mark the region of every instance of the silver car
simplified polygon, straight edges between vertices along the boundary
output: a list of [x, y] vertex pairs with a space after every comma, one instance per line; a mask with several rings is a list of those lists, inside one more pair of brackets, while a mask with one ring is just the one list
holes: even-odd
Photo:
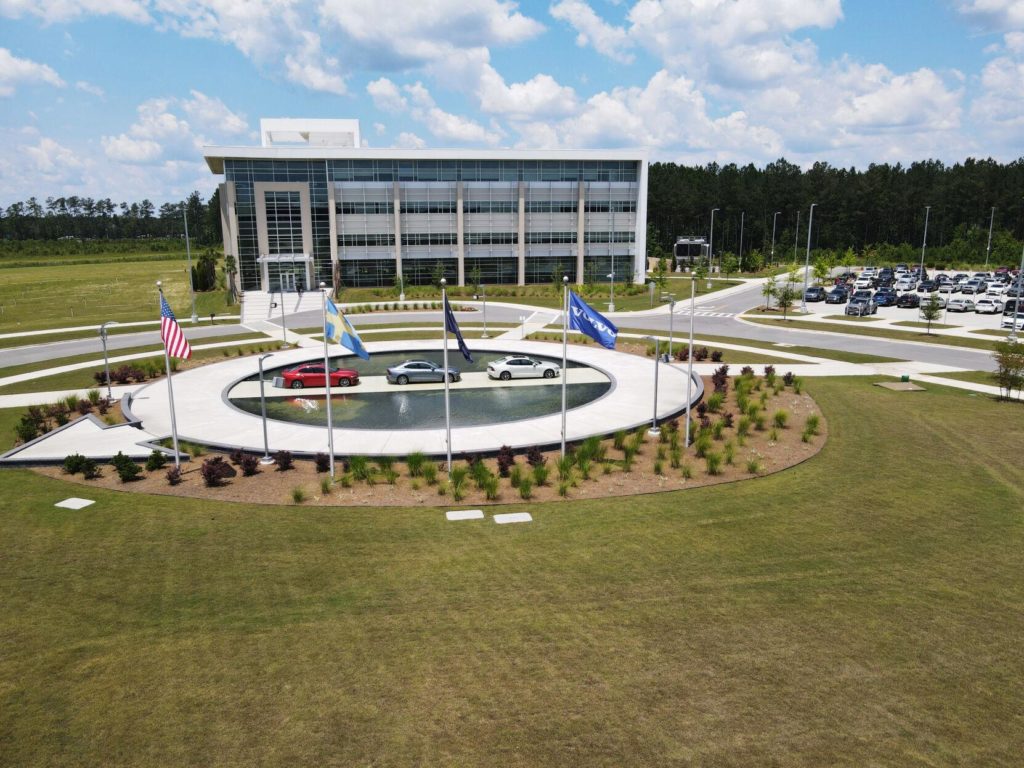
[[[413, 382], [443, 382], [445, 378], [445, 369], [440, 365], [431, 361], [423, 360], [407, 360], [400, 364], [387, 369], [386, 379], [390, 383], [403, 385]], [[452, 382], [460, 380], [460, 371], [450, 366], [447, 370], [448, 380]]]
[[951, 312], [971, 312], [975, 311], [975, 303], [972, 299], [965, 297], [956, 297], [950, 299], [945, 307]]
[[554, 363], [535, 360], [531, 358], [523, 356], [510, 355], [490, 363], [487, 369], [488, 376], [493, 379], [500, 379], [505, 381], [515, 378], [554, 378], [560, 374], [560, 366]]

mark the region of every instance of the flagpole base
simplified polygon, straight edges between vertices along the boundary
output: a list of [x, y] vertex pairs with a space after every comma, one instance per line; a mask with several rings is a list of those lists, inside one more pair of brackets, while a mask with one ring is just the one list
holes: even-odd
[[649, 428], [647, 434], [651, 436], [656, 437], [660, 436], [661, 430], [657, 427]]
[[275, 463], [275, 461], [272, 457], [268, 455], [260, 458], [259, 463], [264, 466], [267, 466]]

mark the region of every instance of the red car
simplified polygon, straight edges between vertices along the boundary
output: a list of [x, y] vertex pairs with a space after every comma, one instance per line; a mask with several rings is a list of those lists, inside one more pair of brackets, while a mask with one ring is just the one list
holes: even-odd
[[[300, 389], [304, 387], [325, 387], [324, 364], [308, 363], [285, 370], [282, 375], [286, 386], [293, 389]], [[330, 374], [332, 387], [347, 387], [358, 383], [359, 373], [352, 369], [332, 369]]]

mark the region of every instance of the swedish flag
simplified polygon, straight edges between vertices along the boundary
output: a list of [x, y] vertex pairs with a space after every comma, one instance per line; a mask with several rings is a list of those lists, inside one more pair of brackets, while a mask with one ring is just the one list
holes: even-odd
[[347, 348], [364, 360], [369, 360], [369, 355], [352, 325], [336, 306], [331, 299], [327, 297], [325, 309], [325, 325], [324, 329], [325, 337], [329, 342], [336, 343]]

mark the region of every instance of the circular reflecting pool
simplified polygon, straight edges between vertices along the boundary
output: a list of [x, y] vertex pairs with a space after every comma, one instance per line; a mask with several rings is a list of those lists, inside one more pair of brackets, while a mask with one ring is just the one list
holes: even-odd
[[[354, 388], [332, 389], [331, 406], [333, 423], [336, 428], [386, 430], [442, 428], [444, 424], [444, 394], [442, 386], [429, 384], [389, 385], [384, 379], [387, 368], [411, 358], [442, 361], [441, 351], [410, 351], [374, 354], [368, 362], [351, 357], [331, 358], [332, 366], [354, 367], [359, 371], [361, 383]], [[505, 382], [493, 381], [486, 376], [487, 364], [506, 355], [502, 352], [474, 352], [474, 363], [449, 350], [449, 365], [459, 369], [464, 379], [450, 390], [452, 425], [458, 427], [503, 423], [557, 413], [561, 407], [561, 378]], [[266, 403], [268, 419], [326, 426], [326, 405], [324, 395], [300, 390], [283, 390], [269, 386], [269, 380], [280, 374], [283, 368], [267, 369]], [[596, 369], [569, 361], [568, 366], [581, 381], [567, 385], [567, 408], [572, 409], [602, 397], [612, 388], [608, 377]], [[240, 410], [260, 415], [260, 401], [257, 388], [258, 376], [252, 376], [234, 386], [228, 394], [229, 401]], [[561, 363], [560, 359], [530, 355], [536, 359]]]

